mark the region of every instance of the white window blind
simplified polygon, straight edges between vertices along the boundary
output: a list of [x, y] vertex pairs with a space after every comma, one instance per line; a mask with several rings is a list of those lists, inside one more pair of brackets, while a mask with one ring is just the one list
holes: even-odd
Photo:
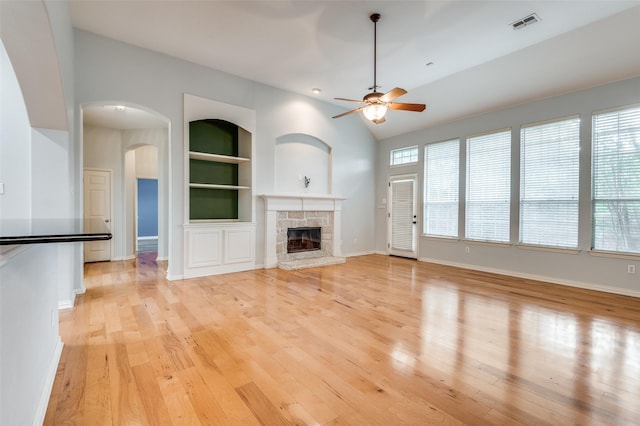
[[640, 106], [627, 109], [600, 113], [593, 116], [593, 141], [592, 154], [593, 168], [592, 172], [593, 186], [593, 248], [599, 250], [635, 253], [640, 253]]
[[511, 239], [509, 234], [510, 216], [510, 175], [511, 129], [473, 137], [467, 139], [467, 185], [466, 202], [465, 235], [466, 239], [502, 242], [507, 242]]
[[458, 209], [459, 187], [459, 139], [429, 144], [425, 146], [425, 169], [423, 231], [425, 235], [454, 237], [458, 237]]
[[390, 153], [390, 166], [398, 165], [409, 164], [418, 162], [418, 146], [414, 146], [412, 147], [404, 148], [392, 150]]
[[520, 220], [520, 242], [527, 244], [573, 248], [578, 246], [579, 146], [580, 119], [576, 117], [560, 121], [525, 127], [521, 129]]

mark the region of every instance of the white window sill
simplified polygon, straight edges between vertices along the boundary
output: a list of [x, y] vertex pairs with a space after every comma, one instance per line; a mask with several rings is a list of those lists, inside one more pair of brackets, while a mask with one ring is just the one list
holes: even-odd
[[461, 240], [457, 237], [442, 236], [432, 235], [422, 234], [421, 237], [424, 240], [438, 241], [451, 242], [458, 242]]
[[582, 251], [579, 249], [568, 248], [562, 247], [548, 246], [525, 244], [516, 244], [519, 249], [539, 251], [559, 253], [568, 254], [578, 254]]
[[507, 248], [512, 246], [512, 243], [508, 242], [496, 242], [492, 241], [476, 240], [463, 239], [462, 241], [466, 244], [477, 245], [498, 247]]
[[619, 252], [615, 252], [596, 250], [588, 250], [589, 255], [597, 257], [617, 258], [622, 259], [627, 259], [631, 260], [640, 261], [640, 254], [629, 253]]

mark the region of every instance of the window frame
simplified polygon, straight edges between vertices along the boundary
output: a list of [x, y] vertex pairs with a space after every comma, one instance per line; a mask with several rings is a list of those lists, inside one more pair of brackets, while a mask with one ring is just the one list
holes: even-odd
[[[426, 238], [460, 239], [460, 228], [459, 224], [460, 212], [460, 175], [461, 161], [460, 157], [461, 149], [461, 138], [460, 137], [424, 144], [423, 157], [424, 161], [423, 178], [423, 194], [422, 207], [423, 211], [422, 224], [422, 236]], [[457, 167], [456, 172], [456, 193], [455, 208], [456, 212], [455, 221], [455, 235], [427, 233], [427, 207], [428, 173], [427, 166], [428, 168], [427, 149], [430, 147], [441, 144], [451, 143], [457, 141], [456, 158]]]
[[[534, 247], [554, 249], [562, 251], [566, 250], [571, 251], [577, 250], [579, 246], [580, 224], [580, 179], [581, 163], [580, 159], [581, 139], [581, 130], [582, 120], [580, 114], [576, 114], [568, 116], [542, 121], [527, 124], [520, 126], [520, 141], [519, 170], [519, 180], [518, 221], [518, 246], [536, 248]], [[575, 224], [575, 245], [564, 245], [529, 242], [523, 241], [523, 202], [528, 200], [523, 199], [524, 188], [525, 158], [524, 160], [525, 152], [524, 145], [526, 142], [524, 136], [524, 132], [528, 129], [545, 126], [557, 123], [567, 122], [577, 120], [577, 145], [576, 149], [577, 173], [575, 177], [576, 181], [575, 196], [576, 219]], [[570, 202], [573, 200], [565, 200], [546, 198], [545, 202], [559, 201]]]
[[[419, 160], [419, 145], [414, 145], [416, 146], [411, 146], [400, 148], [390, 150], [389, 166], [393, 168], [394, 167], [402, 167], [410, 165], [418, 164]], [[393, 163], [394, 157], [394, 153], [399, 152], [409, 151], [410, 150], [415, 150], [415, 157], [415, 161], [411, 161], [399, 163]], [[413, 159], [414, 155], [412, 151], [408, 157]]]
[[[591, 144], [590, 148], [591, 158], [591, 173], [590, 178], [591, 188], [590, 211], [591, 215], [590, 232], [591, 232], [590, 251], [593, 255], [627, 258], [633, 258], [637, 259], [640, 255], [640, 248], [636, 251], [624, 251], [619, 249], [601, 248], [596, 247], [597, 234], [596, 229], [597, 223], [596, 206], [597, 200], [596, 195], [598, 188], [596, 172], [597, 153], [596, 146], [597, 141], [596, 124], [596, 117], [607, 114], [633, 110], [640, 110], [640, 104], [633, 104], [631, 105], [622, 106], [595, 111], [592, 113], [591, 122]], [[619, 201], [630, 201], [640, 203], [640, 195], [636, 198], [625, 198], [619, 197], [617, 198], [603, 197], [599, 200]], [[640, 155], [640, 148], [634, 152]]]
[[[470, 242], [503, 245], [512, 245], [511, 236], [511, 197], [513, 183], [512, 176], [513, 164], [511, 156], [513, 147], [513, 128], [507, 127], [470, 135], [465, 138], [465, 147], [466, 151], [465, 160], [465, 180], [464, 221], [464, 240]], [[503, 240], [499, 239], [478, 238], [469, 236], [470, 205], [471, 177], [470, 173], [472, 161], [471, 160], [472, 150], [470, 149], [471, 141], [474, 139], [496, 134], [506, 133], [509, 137], [508, 150], [509, 153], [507, 157], [509, 161], [509, 166], [507, 191], [508, 197], [504, 203], [508, 213], [506, 216], [507, 220], [507, 238]]]

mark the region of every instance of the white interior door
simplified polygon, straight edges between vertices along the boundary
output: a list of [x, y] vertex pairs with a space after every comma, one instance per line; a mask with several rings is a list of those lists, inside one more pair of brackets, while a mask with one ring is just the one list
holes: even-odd
[[[111, 172], [108, 170], [103, 170], [85, 169], [83, 174], [84, 188], [84, 217], [104, 221], [111, 230]], [[84, 258], [85, 262], [107, 261], [111, 260], [111, 240], [105, 241], [92, 241], [84, 243]], [[85, 231], [93, 231], [91, 228]]]
[[417, 259], [417, 222], [416, 199], [417, 175], [413, 175], [391, 176], [389, 184], [388, 239], [388, 248], [389, 254], [399, 256]]

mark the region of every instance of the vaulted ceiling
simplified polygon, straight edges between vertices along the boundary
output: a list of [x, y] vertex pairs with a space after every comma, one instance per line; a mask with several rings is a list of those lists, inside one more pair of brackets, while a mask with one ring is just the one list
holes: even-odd
[[[334, 96], [361, 100], [373, 83], [373, 26], [368, 16], [375, 11], [382, 15], [378, 25], [377, 82], [383, 92], [399, 86], [409, 91], [397, 101], [427, 103], [427, 110], [421, 113], [390, 110], [385, 123], [378, 125], [367, 122], [374, 135], [380, 139], [501, 108], [640, 75], [640, 24], [640, 1], [595, 0], [545, 1], [305, 1], [301, 0], [261, 1], [147, 1], [71, 0], [72, 24], [78, 28], [233, 74], [255, 81], [340, 105], [345, 111], [357, 104], [335, 101]], [[533, 13], [541, 19], [538, 23], [514, 31], [511, 24]], [[363, 119], [360, 113], [339, 120]], [[321, 94], [312, 94], [312, 88], [321, 88]]]

